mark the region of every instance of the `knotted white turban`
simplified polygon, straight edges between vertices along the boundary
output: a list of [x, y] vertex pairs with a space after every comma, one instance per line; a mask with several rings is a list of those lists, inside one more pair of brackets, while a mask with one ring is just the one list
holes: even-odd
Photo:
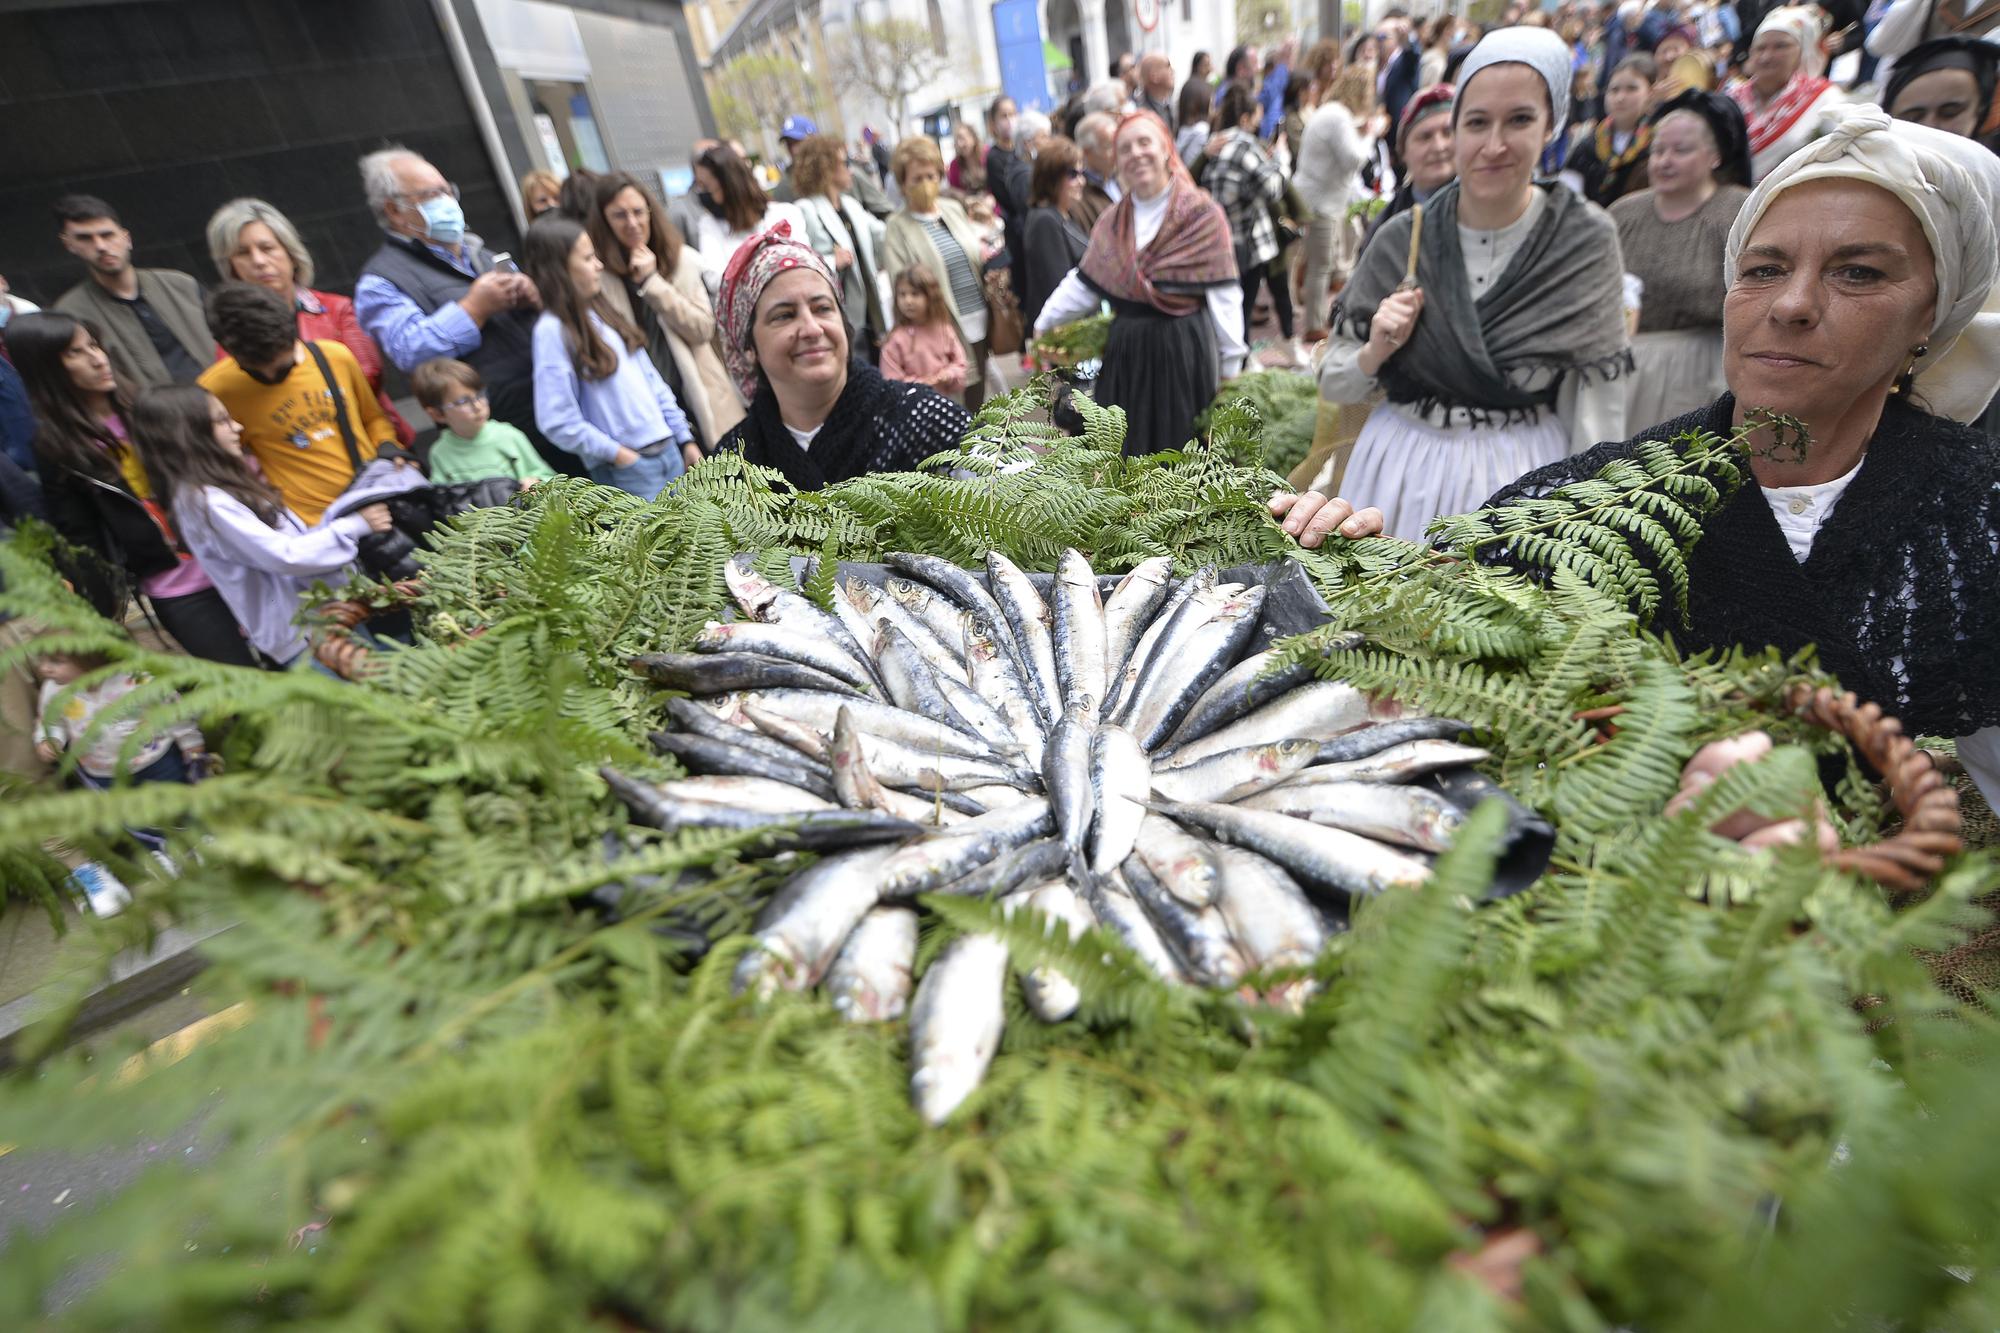
[[1797, 41], [1801, 47], [1803, 72], [1810, 77], [1818, 77], [1824, 72], [1826, 58], [1818, 43], [1827, 30], [1825, 20], [1820, 11], [1813, 6], [1793, 5], [1771, 10], [1760, 23], [1753, 38], [1772, 31], [1781, 32]]
[[1838, 108], [1829, 132], [1784, 160], [1750, 193], [1729, 234], [1725, 257], [1725, 281], [1733, 283], [1739, 256], [1771, 202], [1782, 191], [1815, 179], [1860, 180], [1888, 191], [1915, 214], [1933, 253], [1937, 303], [1927, 356], [1919, 362], [1917, 384], [1924, 400], [1936, 413], [1966, 422], [1978, 416], [2000, 387], [2000, 299], [1994, 291], [2000, 272], [2000, 232], [1996, 232], [1996, 208], [2000, 208], [2000, 158], [1973, 140], [1892, 118], [1876, 106], [1858, 105]]

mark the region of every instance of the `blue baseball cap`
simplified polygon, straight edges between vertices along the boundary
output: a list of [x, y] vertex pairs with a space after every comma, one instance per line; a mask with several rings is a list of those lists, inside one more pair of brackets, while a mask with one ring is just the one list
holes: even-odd
[[817, 134], [817, 127], [810, 118], [796, 114], [787, 117], [781, 126], [780, 140], [793, 141], [802, 140]]

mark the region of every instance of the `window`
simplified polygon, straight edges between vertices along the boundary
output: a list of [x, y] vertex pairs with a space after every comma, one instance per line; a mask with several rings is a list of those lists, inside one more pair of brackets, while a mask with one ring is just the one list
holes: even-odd
[[928, 0], [927, 7], [929, 25], [934, 49], [939, 56], [949, 56], [945, 25], [940, 0]]

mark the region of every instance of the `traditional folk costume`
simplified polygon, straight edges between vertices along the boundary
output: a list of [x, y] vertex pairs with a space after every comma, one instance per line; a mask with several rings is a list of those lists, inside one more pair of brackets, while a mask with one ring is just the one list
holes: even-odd
[[1196, 187], [1172, 149], [1173, 134], [1149, 112], [1135, 111], [1121, 119], [1119, 131], [1143, 116], [1152, 119], [1167, 148], [1169, 185], [1149, 201], [1127, 193], [1098, 219], [1082, 261], [1047, 300], [1035, 329], [1039, 333], [1095, 311], [1101, 300], [1109, 302], [1114, 315], [1094, 396], [1100, 403], [1120, 405], [1127, 413], [1126, 455], [1134, 456], [1181, 448], [1194, 438], [1194, 420], [1212, 401], [1223, 373], [1234, 374], [1242, 359], [1242, 294], [1227, 220], [1221, 207]]
[[1748, 154], [1743, 117], [1730, 98], [1691, 90], [1665, 104], [1651, 117], [1654, 125], [1673, 112], [1686, 110], [1702, 116], [1715, 139], [1721, 159], [1714, 195], [1692, 215], [1670, 223], [1660, 219], [1650, 190], [1629, 196], [1610, 207], [1626, 269], [1643, 283], [1638, 330], [1633, 340], [1634, 372], [1627, 380], [1627, 428], [1638, 428], [1662, 422], [1708, 404], [1724, 391], [1722, 340], [1723, 258], [1728, 232], [1747, 195]]
[[[1425, 205], [1416, 278], [1426, 303], [1409, 339], [1369, 378], [1357, 365], [1376, 309], [1403, 280], [1414, 218], [1407, 213], [1379, 229], [1342, 295], [1320, 374], [1321, 397], [1333, 402], [1359, 402], [1378, 386], [1388, 398], [1361, 430], [1342, 487], [1382, 508], [1388, 533], [1416, 541], [1433, 518], [1471, 508], [1498, 487], [1600, 438], [1625, 433], [1623, 376], [1631, 369], [1623, 312], [1623, 269], [1615, 230], [1604, 212], [1554, 183], [1537, 184], [1521, 217], [1497, 230], [1477, 230], [1458, 223], [1459, 183], [1443, 186]], [[1491, 64], [1522, 62], [1543, 75], [1560, 125], [1566, 112], [1570, 54], [1560, 39], [1542, 29], [1510, 28], [1488, 35], [1465, 61], [1459, 84], [1461, 102], [1472, 77]]]
[[[1876, 107], [1849, 107], [1829, 135], [1787, 160], [1749, 196], [1727, 240], [1730, 270], [1768, 204], [1781, 190], [1816, 179], [1863, 180], [1891, 192], [1919, 219], [1935, 257], [1937, 312], [1927, 349], [1908, 388], [1889, 399], [1860, 464], [1847, 475], [1814, 485], [1774, 488], [1747, 485], [1710, 518], [1689, 559], [1690, 606], [1677, 636], [1689, 648], [1774, 645], [1788, 654], [1816, 644], [1821, 662], [1850, 688], [1900, 718], [1909, 733], [1958, 736], [1961, 757], [1989, 800], [2000, 797], [2000, 600], [2000, 442], [1963, 424], [2000, 390], [2000, 313], [1990, 311], [2000, 256], [1994, 218], [2000, 203], [2000, 161], [1973, 141], [1890, 119]], [[1632, 453], [1632, 442], [1607, 444], [1523, 478], [1488, 503], [1543, 497]], [[1670, 440], [1694, 430], [1726, 435], [1734, 429], [1736, 401], [1726, 393], [1712, 405], [1645, 431], [1638, 440]]]
[[1651, 145], [1652, 125], [1644, 120], [1629, 133], [1619, 134], [1609, 117], [1598, 120], [1594, 130], [1576, 143], [1563, 170], [1576, 174], [1584, 198], [1606, 208], [1619, 199], [1648, 188], [1648, 157]]
[[813, 490], [869, 473], [910, 470], [927, 458], [957, 446], [971, 418], [962, 406], [924, 385], [890, 381], [858, 357], [850, 357], [846, 385], [826, 419], [816, 427], [803, 430], [783, 420], [775, 391], [751, 357], [755, 309], [765, 287], [782, 272], [803, 267], [824, 277], [837, 302], [841, 291], [830, 268], [810, 247], [792, 238], [789, 224], [782, 222], [745, 242], [728, 263], [718, 294], [717, 307], [728, 368], [749, 403], [748, 416], [723, 439], [720, 448], [740, 452], [748, 462], [776, 469], [798, 490]]
[[1787, 6], [1770, 11], [1758, 26], [1757, 35], [1776, 30], [1793, 38], [1801, 46], [1801, 65], [1785, 86], [1767, 102], [1761, 102], [1747, 78], [1734, 84], [1728, 91], [1745, 115], [1752, 158], [1752, 180], [1761, 181], [1783, 161], [1820, 134], [1824, 119], [1844, 102], [1842, 91], [1823, 76], [1825, 57], [1818, 45], [1826, 26], [1818, 10], [1807, 6]]

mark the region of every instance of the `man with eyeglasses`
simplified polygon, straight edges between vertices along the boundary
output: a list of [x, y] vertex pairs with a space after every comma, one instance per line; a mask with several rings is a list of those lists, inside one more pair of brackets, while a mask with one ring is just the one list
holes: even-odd
[[404, 147], [390, 147], [365, 155], [358, 164], [369, 205], [386, 237], [364, 267], [353, 292], [357, 318], [391, 361], [406, 373], [434, 357], [455, 357], [474, 367], [487, 382], [492, 416], [521, 430], [553, 468], [575, 472], [578, 461], [543, 438], [535, 423], [531, 331], [541, 304], [533, 283], [508, 261], [500, 261], [467, 226], [456, 189], [430, 161]]

